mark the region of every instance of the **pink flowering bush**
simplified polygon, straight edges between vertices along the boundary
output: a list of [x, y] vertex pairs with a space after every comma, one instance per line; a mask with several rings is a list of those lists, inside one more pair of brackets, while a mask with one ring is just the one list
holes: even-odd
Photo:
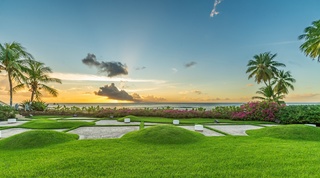
[[249, 102], [242, 105], [240, 107], [239, 111], [234, 111], [231, 118], [235, 120], [252, 120], [265, 121], [269, 121], [273, 122], [276, 121], [276, 117], [281, 108], [282, 108], [286, 105], [279, 105], [279, 104], [275, 102], [259, 101], [255, 101], [253, 102]]

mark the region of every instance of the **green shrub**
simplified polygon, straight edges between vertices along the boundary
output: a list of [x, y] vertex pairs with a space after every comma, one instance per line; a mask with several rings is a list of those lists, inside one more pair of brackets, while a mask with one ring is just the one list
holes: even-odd
[[[45, 111], [47, 108], [48, 106], [49, 105], [44, 102], [40, 101], [36, 101], [30, 102], [29, 100], [27, 100], [23, 101], [20, 105], [24, 108], [22, 109], [26, 109], [26, 107], [27, 103], [29, 105], [29, 109], [33, 110], [34, 111]], [[30, 105], [31, 102], [31, 106]]]
[[281, 109], [277, 115], [277, 117], [280, 121], [280, 122], [285, 124], [300, 123], [307, 123], [320, 124], [320, 105], [294, 105], [290, 106], [287, 106]]
[[278, 103], [274, 102], [260, 101], [262, 102], [256, 101], [254, 102], [249, 102], [242, 105], [240, 107], [239, 111], [234, 112], [232, 115], [232, 119], [237, 120], [248, 120], [267, 121], [272, 121], [272, 122], [276, 121], [277, 115], [281, 108], [286, 107], [283, 105], [279, 105]]
[[15, 118], [16, 111], [10, 106], [0, 106], [0, 121], [4, 121], [8, 119], [9, 118]]

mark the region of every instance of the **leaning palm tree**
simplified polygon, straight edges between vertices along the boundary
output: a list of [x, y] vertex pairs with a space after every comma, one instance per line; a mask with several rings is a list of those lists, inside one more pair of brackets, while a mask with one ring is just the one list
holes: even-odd
[[256, 82], [259, 84], [262, 82], [267, 86], [271, 85], [270, 81], [274, 76], [277, 73], [278, 69], [277, 67], [285, 67], [285, 64], [275, 61], [274, 60], [277, 54], [272, 54], [269, 52], [265, 52], [254, 56], [254, 59], [250, 60], [247, 65], [248, 69], [247, 69], [246, 73], [249, 73], [248, 79], [254, 77]]
[[24, 82], [24, 83], [17, 85], [14, 89], [14, 91], [27, 87], [31, 93], [31, 97], [30, 100], [31, 102], [35, 99], [39, 101], [43, 95], [42, 96], [41, 90], [43, 90], [55, 97], [58, 96], [58, 91], [55, 89], [46, 85], [46, 83], [53, 82], [62, 83], [60, 79], [55, 78], [51, 78], [48, 74], [48, 73], [52, 73], [52, 71], [50, 67], [46, 67], [45, 64], [40, 62], [36, 61], [29, 60], [27, 64], [28, 64], [26, 70], [26, 76]]
[[280, 93], [275, 92], [275, 91], [272, 87], [271, 85], [268, 86], [259, 88], [259, 90], [255, 93], [262, 95], [260, 96], [253, 96], [252, 99], [258, 99], [270, 102], [277, 102], [278, 104], [283, 103], [285, 102], [280, 100], [286, 97]]
[[295, 83], [296, 81], [292, 76], [289, 70], [285, 72], [282, 70], [277, 73], [276, 73], [275, 77], [273, 81], [274, 86], [275, 85], [274, 89], [276, 93], [281, 94], [287, 94], [289, 93], [289, 89], [294, 90], [294, 87], [292, 83]]
[[8, 76], [10, 93], [10, 106], [12, 106], [13, 82], [15, 81], [19, 83], [21, 82], [21, 81], [24, 77], [22, 73], [24, 70], [24, 63], [28, 60], [33, 59], [32, 55], [28, 53], [24, 47], [20, 44], [16, 42], [11, 42], [13, 43], [5, 43], [4, 45], [0, 44], [0, 57], [1, 69], [2, 69], [7, 72]]
[[304, 34], [301, 35], [297, 38], [300, 40], [304, 39], [305, 41], [300, 47], [301, 50], [308, 56], [314, 59], [317, 58], [318, 62], [320, 62], [320, 20], [312, 22], [312, 26], [310, 26], [304, 29]]

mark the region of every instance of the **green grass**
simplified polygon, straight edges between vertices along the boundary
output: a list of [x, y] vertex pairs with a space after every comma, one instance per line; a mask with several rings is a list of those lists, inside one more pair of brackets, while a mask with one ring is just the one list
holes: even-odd
[[[140, 121], [155, 123], [171, 123], [172, 125], [173, 120], [179, 120], [180, 124], [205, 124], [203, 123], [209, 124], [213, 124], [215, 119], [205, 118], [201, 118], [175, 119], [171, 118], [155, 117], [148, 117], [134, 116], [130, 115], [122, 118], [120, 118], [117, 120], [123, 122], [124, 120], [124, 118], [130, 118], [130, 121], [133, 122], [142, 122]], [[221, 123], [237, 125], [249, 124], [253, 125], [266, 124], [274, 124], [270, 122], [254, 121], [237, 121], [225, 119], [216, 119]]]
[[44, 115], [41, 115], [37, 116], [33, 116], [30, 118], [35, 119], [43, 119], [58, 118], [64, 118], [67, 116], [62, 116], [48, 115], [42, 116]]
[[74, 134], [69, 134], [60, 132], [52, 131], [30, 131], [22, 133], [21, 133], [5, 139], [0, 142], [0, 149], [5, 149], [9, 150], [22, 149], [39, 148], [44, 147], [55, 144], [64, 143], [70, 141], [76, 140], [78, 139], [78, 135]]
[[268, 137], [282, 139], [288, 140], [305, 141], [320, 141], [320, 129], [316, 127], [312, 127], [303, 125], [282, 125], [284, 126], [271, 127], [267, 127], [263, 129], [259, 130], [249, 130], [248, 129], [247, 134], [257, 137]]
[[[303, 140], [303, 138], [314, 138], [320, 136], [318, 132], [319, 128], [303, 127], [294, 125], [290, 126], [263, 128], [259, 130], [249, 131], [251, 136], [245, 137], [237, 137], [233, 136], [223, 137], [205, 137], [198, 142], [186, 144], [157, 144], [143, 143], [131, 140], [127, 138], [117, 139], [77, 140], [36, 149], [12, 150], [0, 149], [0, 177], [251, 177], [318, 177], [320, 174], [319, 163], [320, 165], [320, 142], [313, 140]], [[296, 132], [286, 132], [289, 139], [272, 138], [268, 130], [272, 128], [272, 132], [283, 133], [284, 129], [293, 129], [304, 130], [300, 139], [295, 136]], [[4, 141], [5, 140], [0, 140], [0, 144]]]
[[160, 125], [156, 126], [151, 126], [151, 127], [136, 131], [128, 133], [122, 137], [125, 139], [128, 139], [134, 141], [150, 144], [185, 144], [194, 143], [203, 139], [205, 136], [199, 133], [178, 127], [170, 125]]
[[[206, 137], [198, 133], [170, 125], [159, 125], [150, 127], [129, 133], [118, 139], [77, 140], [77, 135], [48, 131], [30, 131], [4, 139], [0, 139], [0, 177], [133, 177], [317, 177], [320, 173], [319, 165], [320, 161], [320, 128], [301, 125], [286, 125], [274, 127], [267, 127], [260, 129], [247, 131], [249, 136], [242, 136]], [[94, 125], [94, 122], [86, 122], [44, 119], [37, 118], [21, 126], [28, 128], [73, 128], [83, 125]], [[159, 120], [164, 118], [130, 117], [132, 121], [139, 119], [141, 129], [144, 125], [144, 119]]]
[[95, 123], [93, 122], [76, 121], [68, 120], [58, 120], [40, 119], [36, 119], [38, 120], [33, 120], [17, 127], [23, 128], [38, 129], [61, 129], [74, 128], [82, 126], [88, 126], [95, 125]]

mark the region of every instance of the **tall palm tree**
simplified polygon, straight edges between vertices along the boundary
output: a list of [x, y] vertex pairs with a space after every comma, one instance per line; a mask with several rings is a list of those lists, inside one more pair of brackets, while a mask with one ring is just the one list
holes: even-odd
[[275, 92], [275, 91], [272, 87], [271, 85], [267, 85], [269, 86], [259, 88], [259, 89], [256, 93], [261, 95], [263, 96], [253, 96], [252, 99], [258, 99], [271, 102], [276, 102], [280, 104], [280, 103], [284, 103], [285, 102], [280, 100], [286, 97], [280, 93]]
[[301, 35], [297, 38], [300, 40], [304, 39], [305, 41], [300, 47], [301, 50], [308, 56], [314, 59], [317, 58], [318, 62], [320, 62], [320, 20], [312, 22], [312, 26], [310, 26], [304, 29], [304, 34]]
[[50, 67], [46, 67], [45, 64], [37, 61], [29, 60], [27, 64], [26, 72], [26, 76], [23, 84], [18, 85], [14, 88], [14, 92], [25, 87], [29, 88], [30, 93], [31, 91], [31, 96], [30, 101], [32, 102], [35, 98], [36, 100], [40, 100], [42, 95], [41, 90], [43, 90], [55, 97], [58, 95], [58, 91], [55, 89], [45, 84], [51, 82], [62, 83], [60, 79], [55, 78], [51, 78], [48, 74], [48, 73], [52, 73], [52, 71]]
[[291, 71], [284, 71], [282, 70], [277, 73], [276, 73], [275, 77], [273, 81], [274, 86], [275, 85], [274, 89], [276, 93], [281, 94], [288, 94], [289, 92], [289, 87], [292, 90], [294, 90], [294, 87], [292, 83], [295, 83], [296, 81], [292, 76], [290, 72]]
[[271, 54], [270, 52], [266, 52], [254, 56], [254, 59], [250, 60], [249, 61], [247, 65], [248, 69], [247, 69], [246, 73], [249, 73], [248, 79], [254, 77], [256, 82], [259, 84], [262, 82], [267, 86], [271, 85], [270, 81], [278, 71], [277, 67], [285, 67], [285, 64], [275, 61], [274, 60], [277, 54]]
[[3, 68], [3, 70], [7, 72], [8, 76], [9, 85], [10, 93], [10, 106], [12, 106], [13, 83], [13, 81], [17, 81], [19, 84], [23, 78], [24, 77], [22, 73], [24, 70], [24, 63], [26, 62], [27, 58], [28, 60], [33, 59], [32, 55], [28, 53], [24, 47], [19, 43], [15, 42], [11, 42], [13, 43], [4, 43], [4, 45], [0, 44], [0, 58], [1, 68]]

